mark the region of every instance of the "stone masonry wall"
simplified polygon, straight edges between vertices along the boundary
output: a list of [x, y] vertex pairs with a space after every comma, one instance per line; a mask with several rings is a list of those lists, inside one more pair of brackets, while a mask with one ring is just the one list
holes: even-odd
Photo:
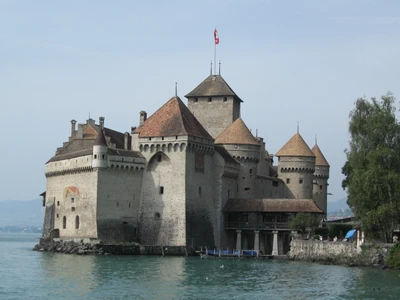
[[[212, 137], [215, 138], [220, 134], [234, 122], [240, 115], [240, 104], [239, 100], [235, 100], [231, 95], [227, 97], [212, 97], [211, 103], [209, 100], [209, 97], [198, 97], [196, 102], [194, 98], [188, 99], [188, 108], [199, 121]], [[225, 102], [223, 99], [227, 98]]]
[[[59, 229], [60, 233], [60, 238], [79, 237], [84, 238], [97, 238], [96, 210], [97, 188], [97, 173], [89, 169], [91, 165], [91, 156], [49, 163], [46, 166], [46, 172], [53, 172], [65, 171], [65, 174], [54, 175], [47, 177], [46, 186], [46, 201], [48, 199], [55, 202], [54, 217], [54, 228]], [[87, 168], [83, 172], [82, 168]], [[78, 227], [77, 224], [77, 216], [78, 218]]]
[[103, 241], [115, 241], [126, 242], [135, 241], [138, 237], [138, 227], [139, 210], [143, 170], [139, 170], [131, 168], [110, 168], [108, 169], [99, 169], [97, 222], [98, 226], [98, 237]]
[[385, 266], [386, 261], [389, 251], [393, 244], [384, 244], [376, 245], [364, 244], [358, 250], [355, 243], [343, 242], [337, 242], [313, 240], [292, 239], [290, 246], [290, 252], [287, 254], [290, 259], [337, 264], [359, 266]]
[[143, 176], [143, 183], [140, 208], [140, 243], [143, 245], [158, 245], [181, 246], [186, 245], [186, 232], [185, 183], [185, 170], [187, 138], [183, 138], [169, 137], [162, 140], [153, 137], [151, 141], [142, 138], [140, 147], [141, 153], [147, 160], [147, 164]]
[[[214, 179], [215, 167], [213, 155], [210, 149], [207, 151], [198, 149], [194, 146], [188, 149], [186, 157], [186, 222], [187, 246], [215, 246], [215, 235], [220, 233], [215, 231], [217, 215], [218, 202], [218, 195], [217, 186]], [[200, 155], [204, 161], [203, 168], [196, 168], [196, 155]]]

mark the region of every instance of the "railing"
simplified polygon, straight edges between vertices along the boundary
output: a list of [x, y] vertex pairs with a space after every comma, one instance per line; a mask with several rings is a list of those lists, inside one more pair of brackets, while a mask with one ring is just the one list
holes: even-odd
[[258, 223], [248, 222], [226, 222], [225, 224], [225, 228], [228, 229], [289, 229], [289, 223], [287, 222], [261, 222], [257, 224]]

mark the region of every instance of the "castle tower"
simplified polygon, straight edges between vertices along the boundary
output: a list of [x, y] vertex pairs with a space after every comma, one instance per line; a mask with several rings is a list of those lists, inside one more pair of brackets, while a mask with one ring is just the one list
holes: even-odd
[[194, 116], [199, 120], [202, 125], [210, 134], [214, 139], [234, 122], [234, 121], [240, 117], [240, 106], [242, 101], [229, 86], [220, 75], [210, 75], [199, 85], [193, 90], [185, 96], [188, 100], [188, 107]]
[[225, 130], [216, 138], [215, 143], [217, 145], [222, 145], [240, 164], [240, 172], [237, 184], [237, 189], [236, 198], [255, 198], [257, 193], [256, 192], [257, 167], [260, 157], [260, 145], [250, 131], [241, 118], [238, 118]]
[[107, 158], [108, 151], [108, 147], [106, 139], [104, 133], [104, 118], [100, 116], [100, 123], [101, 127], [100, 131], [97, 136], [96, 140], [93, 147], [93, 154], [92, 167], [95, 168], [107, 168], [108, 164], [108, 156]]
[[143, 183], [141, 199], [140, 224], [141, 242], [147, 244], [176, 246], [193, 245], [215, 245], [214, 236], [214, 225], [215, 215], [213, 186], [209, 180], [213, 178], [214, 166], [213, 161], [214, 143], [213, 139], [182, 101], [179, 97], [173, 97], [138, 127], [134, 132], [137, 137], [138, 149], [147, 162], [146, 170], [143, 175]]
[[313, 195], [313, 175], [315, 168], [315, 156], [298, 132], [274, 155], [278, 157], [278, 177], [282, 179], [286, 184], [288, 194], [287, 198], [308, 199], [312, 199]]
[[325, 219], [327, 212], [327, 191], [329, 175], [330, 167], [329, 163], [328, 163], [317, 144], [311, 149], [316, 158], [315, 167], [315, 171], [313, 177], [314, 181], [313, 190], [313, 198], [319, 208], [325, 212]]

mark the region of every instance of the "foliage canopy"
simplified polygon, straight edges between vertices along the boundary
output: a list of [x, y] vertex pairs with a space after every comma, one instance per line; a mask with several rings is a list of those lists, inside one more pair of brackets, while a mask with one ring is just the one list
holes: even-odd
[[395, 98], [389, 93], [378, 100], [374, 97], [369, 101], [364, 98], [359, 98], [355, 103], [355, 107], [350, 113], [349, 129], [350, 137], [350, 148], [345, 150], [347, 160], [341, 171], [345, 176], [341, 186], [348, 191], [348, 203], [354, 213], [356, 218], [361, 220], [362, 227], [370, 236], [381, 237], [390, 242], [392, 231], [399, 225], [400, 215], [400, 125], [395, 116]]

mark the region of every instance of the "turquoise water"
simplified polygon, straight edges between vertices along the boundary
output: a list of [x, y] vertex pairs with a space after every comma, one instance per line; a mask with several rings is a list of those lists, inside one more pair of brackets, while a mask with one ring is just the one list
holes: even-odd
[[201, 259], [197, 257], [168, 257], [122, 256], [84, 256], [37, 252], [30, 250], [37, 243], [39, 236], [35, 234], [0, 233], [0, 299], [182, 299], [400, 299], [400, 272], [367, 268], [354, 268], [278, 260], [262, 260], [248, 259], [236, 260]]

